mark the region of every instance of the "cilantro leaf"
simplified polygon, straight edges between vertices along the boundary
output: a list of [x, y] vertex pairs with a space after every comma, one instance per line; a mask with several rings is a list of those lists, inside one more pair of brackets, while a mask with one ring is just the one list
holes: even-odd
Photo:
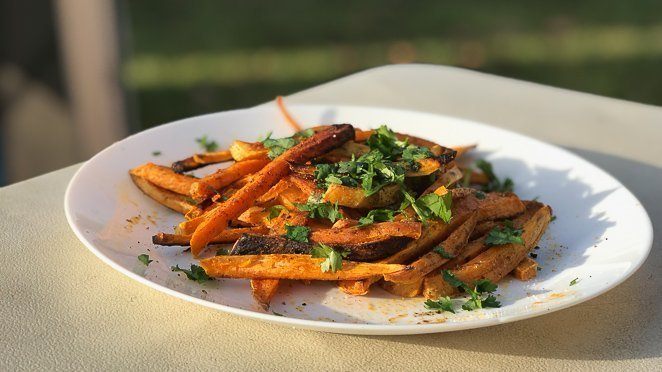
[[201, 138], [197, 138], [196, 141], [200, 146], [203, 149], [207, 152], [211, 152], [216, 150], [217, 148], [218, 150], [218, 146], [217, 142], [208, 138], [207, 135], [203, 135]]
[[283, 210], [287, 210], [284, 206], [280, 205], [274, 205], [270, 207], [269, 206], [268, 212], [269, 210], [269, 215], [267, 216], [267, 220], [270, 221], [275, 218], [279, 216]]
[[375, 222], [382, 222], [393, 221], [395, 212], [393, 210], [385, 209], [374, 209], [369, 211], [367, 215], [359, 219], [359, 227], [366, 226], [374, 223]]
[[161, 151], [155, 150], [157, 151], [153, 151], [152, 154], [154, 156], [159, 156], [163, 153]]
[[570, 282], [570, 286], [572, 286], [578, 284], [578, 282], [581, 280], [578, 278], [579, 277], [575, 278]]
[[149, 255], [145, 254], [142, 254], [138, 256], [137, 259], [146, 266], [147, 266], [154, 261], [149, 259]]
[[432, 249], [436, 253], [437, 253], [443, 257], [443, 258], [450, 259], [454, 258], [455, 256], [447, 252], [442, 245], [440, 245]]
[[495, 227], [490, 231], [485, 239], [485, 243], [488, 245], [501, 245], [513, 243], [516, 244], [523, 244], [522, 233], [522, 229], [514, 229], [511, 221], [506, 221], [505, 225], [500, 227], [499, 226]]
[[447, 311], [455, 314], [455, 310], [453, 309], [453, 305], [452, 301], [449, 296], [439, 298], [439, 300], [435, 301], [429, 299], [424, 302], [425, 308], [431, 310], [436, 310]]
[[401, 207], [403, 209], [411, 205], [414, 210], [417, 214], [422, 222], [427, 222], [428, 219], [433, 218], [437, 218], [447, 223], [449, 222], [452, 216], [451, 208], [452, 204], [452, 194], [449, 192], [441, 196], [434, 193], [427, 194], [422, 196], [416, 200], [403, 186], [402, 191], [405, 198], [405, 201]]
[[384, 125], [382, 125], [370, 136], [366, 142], [372, 150], [376, 150], [388, 157], [392, 158], [402, 153], [403, 143], [398, 141], [394, 132]]
[[497, 177], [493, 170], [492, 164], [485, 160], [481, 159], [476, 162], [476, 167], [480, 169], [487, 177], [489, 181], [487, 185], [483, 186], [483, 191], [488, 192], [509, 192], [513, 191], [514, 185], [512, 179], [506, 178], [503, 182]]
[[298, 141], [293, 137], [288, 137], [277, 139], [272, 139], [270, 133], [262, 142], [263, 146], [268, 149], [268, 156], [270, 159], [274, 159], [279, 156], [287, 150], [292, 147], [298, 144]]
[[335, 272], [342, 268], [342, 259], [347, 256], [350, 252], [349, 250], [345, 250], [341, 252], [336, 251], [331, 247], [322, 243], [319, 243], [311, 249], [311, 256], [314, 258], [326, 258], [320, 265], [321, 271], [324, 272], [329, 272], [327, 271]]
[[315, 133], [313, 129], [311, 128], [307, 128], [296, 133], [295, 136], [301, 137], [303, 138], [307, 138], [311, 137]]
[[409, 145], [402, 151], [402, 159], [406, 161], [410, 161], [411, 162], [428, 158], [435, 157], [431, 150], [426, 147], [421, 147], [413, 145]]
[[186, 275], [188, 279], [201, 283], [214, 279], [209, 277], [206, 273], [202, 267], [192, 264], [189, 270], [183, 269], [178, 266], [179, 265], [171, 267], [172, 272], [182, 272]]
[[308, 200], [306, 204], [295, 204], [300, 211], [304, 211], [308, 212], [308, 218], [317, 218], [328, 219], [333, 222], [344, 217], [338, 208], [338, 203], [333, 204], [329, 202], [321, 202], [320, 198], [314, 195], [312, 195]]
[[308, 237], [310, 233], [310, 228], [305, 226], [289, 225], [285, 225], [286, 233], [284, 236], [288, 239], [299, 242], [303, 242], [305, 243], [309, 242]]
[[482, 304], [483, 308], [497, 308], [501, 307], [501, 303], [500, 302], [496, 300], [496, 297], [492, 295], [488, 295], [487, 298], [486, 298], [482, 300]]
[[466, 286], [463, 282], [456, 278], [454, 274], [451, 271], [447, 270], [442, 270], [442, 276], [444, 280], [452, 286], [455, 287], [462, 287]]
[[298, 132], [292, 137], [287, 137], [276, 139], [271, 138], [271, 133], [268, 134], [266, 138], [260, 141], [264, 147], [268, 149], [268, 156], [270, 159], [274, 159], [279, 156], [287, 150], [296, 145], [303, 139], [311, 137], [314, 133], [313, 129], [309, 128]]
[[[482, 308], [489, 307], [495, 308], [500, 307], [500, 302], [496, 300], [495, 296], [491, 295], [498, 287], [496, 284], [487, 279], [481, 279], [475, 282], [473, 288], [460, 280], [448, 270], [442, 270], [442, 276], [445, 281], [454, 287], [461, 288], [466, 293], [470, 295], [470, 299], [462, 305], [462, 309], [469, 311]], [[488, 293], [487, 298], [483, 298], [483, 294]]]
[[488, 279], [480, 279], [475, 282], [475, 288], [476, 292], [481, 293], [493, 293], [498, 288], [497, 284], [496, 284], [492, 282]]

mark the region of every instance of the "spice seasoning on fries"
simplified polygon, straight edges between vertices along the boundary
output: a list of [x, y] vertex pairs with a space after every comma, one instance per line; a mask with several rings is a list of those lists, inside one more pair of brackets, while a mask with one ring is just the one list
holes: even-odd
[[[510, 273], [522, 281], [535, 277], [539, 265], [528, 254], [537, 244], [552, 217], [551, 209], [542, 203], [522, 200], [512, 193], [513, 181], [497, 177], [490, 162], [478, 161], [475, 169], [458, 166], [456, 157], [468, 153], [475, 145], [448, 148], [424, 139], [394, 132], [384, 125], [366, 132], [347, 124], [320, 126], [303, 130], [286, 109], [280, 96], [276, 103], [296, 134], [283, 138], [268, 137], [259, 142], [234, 141], [228, 149], [219, 151], [217, 143], [202, 135], [197, 141], [207, 151], [176, 162], [170, 168], [149, 163], [129, 171], [134, 182], [148, 197], [185, 216], [174, 233], [160, 232], [153, 237], [154, 244], [165, 246], [190, 246], [192, 256], [201, 258], [200, 264], [187, 269], [174, 266], [172, 270], [184, 273], [189, 279], [201, 282], [217, 277], [249, 279], [254, 299], [266, 309], [278, 291], [281, 279], [337, 281], [341, 291], [354, 295], [367, 295], [375, 282], [393, 294], [406, 297], [424, 296], [426, 309], [451, 312], [500, 306], [494, 295], [497, 282]], [[200, 178], [180, 174], [220, 162], [232, 162], [228, 167]], [[207, 251], [207, 245], [233, 244], [232, 249], [217, 248]], [[451, 297], [461, 293], [469, 297], [462, 305]]]

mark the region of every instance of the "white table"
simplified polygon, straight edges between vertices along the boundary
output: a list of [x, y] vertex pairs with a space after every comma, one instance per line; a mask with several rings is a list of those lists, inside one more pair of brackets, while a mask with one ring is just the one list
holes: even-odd
[[662, 203], [659, 197], [662, 184], [662, 108], [621, 101], [522, 82], [449, 67], [400, 64], [366, 71], [292, 95], [289, 103], [336, 103], [406, 108], [468, 118], [515, 130], [568, 148], [609, 171], [635, 193], [650, 213], [657, 237], [648, 261], [632, 278], [606, 294], [578, 306], [533, 319], [488, 328], [451, 333], [400, 337], [346, 336], [291, 329], [232, 316], [176, 299], [143, 286], [106, 266], [85, 248], [69, 229], [63, 213], [63, 192], [78, 165], [0, 189], [0, 369], [151, 369], [178, 368], [262, 370], [277, 369], [344, 370], [391, 369], [423, 370], [528, 368], [533, 369], [662, 369], [662, 243]]

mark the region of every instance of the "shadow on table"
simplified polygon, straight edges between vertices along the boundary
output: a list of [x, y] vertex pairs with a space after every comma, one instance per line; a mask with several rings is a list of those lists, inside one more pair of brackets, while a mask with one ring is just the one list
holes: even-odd
[[[412, 344], [443, 349], [462, 349], [482, 353], [580, 360], [610, 360], [662, 357], [662, 314], [659, 308], [659, 300], [651, 299], [658, 294], [662, 281], [659, 270], [662, 265], [661, 232], [662, 204], [657, 196], [662, 182], [662, 169], [654, 166], [608, 154], [571, 148], [570, 150], [610, 172], [635, 194], [646, 208], [653, 221], [656, 236], [651, 253], [644, 265], [627, 281], [604, 295], [580, 305], [541, 317], [493, 327], [457, 332], [419, 336], [389, 337], [374, 337], [388, 342]], [[499, 341], [505, 337], [509, 341]]]

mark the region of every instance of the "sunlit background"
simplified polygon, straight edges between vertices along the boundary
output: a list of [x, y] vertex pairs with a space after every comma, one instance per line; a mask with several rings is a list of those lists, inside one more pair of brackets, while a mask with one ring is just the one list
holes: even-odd
[[130, 133], [187, 116], [254, 105], [271, 99], [278, 94], [286, 95], [361, 70], [386, 64], [416, 62], [451, 65], [565, 88], [662, 106], [662, 1], [482, 1], [466, 2], [418, 1], [186, 1], [164, 0], [108, 1], [24, 1], [0, 0], [0, 58], [0, 185], [11, 183], [83, 160], [110, 143]]

